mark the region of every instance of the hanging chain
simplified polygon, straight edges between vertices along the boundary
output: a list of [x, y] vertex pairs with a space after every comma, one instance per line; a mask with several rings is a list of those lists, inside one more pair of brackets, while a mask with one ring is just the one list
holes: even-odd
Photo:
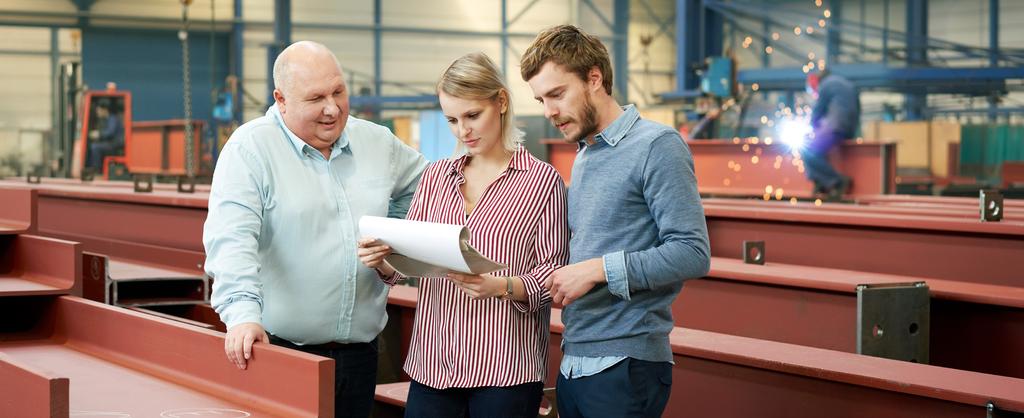
[[182, 43], [183, 83], [183, 90], [185, 134], [185, 165], [186, 175], [190, 181], [194, 178], [194, 132], [192, 124], [192, 106], [190, 70], [190, 58], [188, 36], [189, 23], [188, 14], [188, 8], [191, 0], [182, 0], [182, 28], [179, 32], [179, 38]]

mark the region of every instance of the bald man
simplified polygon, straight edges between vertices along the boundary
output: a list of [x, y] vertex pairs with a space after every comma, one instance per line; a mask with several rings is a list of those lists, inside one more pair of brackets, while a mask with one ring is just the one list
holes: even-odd
[[362, 215], [404, 217], [426, 162], [422, 155], [400, 142], [387, 128], [350, 116], [347, 86], [338, 59], [322, 44], [303, 40], [288, 47], [278, 56], [273, 69], [275, 103], [263, 116], [238, 127], [224, 147], [215, 170], [204, 232], [207, 272], [214, 280], [211, 302], [228, 328], [224, 347], [228, 360], [241, 369], [248, 368], [254, 342], [267, 342], [335, 359], [335, 417], [368, 417], [376, 381], [377, 336], [386, 324], [387, 287], [357, 259], [358, 220]]

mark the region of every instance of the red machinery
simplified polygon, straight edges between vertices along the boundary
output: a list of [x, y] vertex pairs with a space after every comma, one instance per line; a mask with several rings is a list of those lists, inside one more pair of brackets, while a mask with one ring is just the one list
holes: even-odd
[[[126, 91], [118, 91], [116, 87], [101, 91], [89, 91], [84, 94], [83, 101], [83, 113], [80, 134], [76, 140], [73, 149], [72, 176], [79, 176], [85, 166], [89, 149], [89, 133], [94, 130], [99, 121], [96, 112], [97, 105], [100, 99], [104, 98], [114, 104], [111, 113], [121, 118], [124, 128], [124, 134], [123, 143], [126, 150], [132, 134], [131, 93]], [[116, 161], [117, 157], [109, 157], [103, 161], [102, 175], [105, 179], [108, 175], [109, 161]]]
[[[97, 128], [98, 118], [95, 113], [98, 101], [104, 99], [112, 102], [116, 116], [122, 119], [124, 127], [123, 151], [105, 157], [102, 162], [102, 168], [98, 173], [105, 179], [131, 175], [181, 176], [188, 174], [186, 169], [188, 156], [186, 151], [185, 124], [184, 120], [147, 121], [133, 122], [131, 111], [131, 92], [110, 89], [103, 91], [90, 91], [85, 93], [81, 131], [74, 147], [74, 162], [72, 168], [74, 174], [82, 173], [89, 150], [89, 133]], [[200, 139], [205, 127], [205, 121], [193, 120], [192, 160], [194, 164], [193, 175], [210, 174], [209, 164], [200, 165], [201, 157]]]
[[[165, 121], [152, 121], [134, 122], [133, 127], [133, 134], [130, 140], [126, 141], [124, 162], [130, 174], [148, 174], [166, 176], [183, 176], [187, 174], [186, 167], [188, 156], [186, 150], [185, 120], [167, 120]], [[194, 165], [193, 174], [208, 174], [208, 170], [200, 170], [200, 138], [205, 125], [203, 121], [193, 120], [193, 136], [192, 157]]]

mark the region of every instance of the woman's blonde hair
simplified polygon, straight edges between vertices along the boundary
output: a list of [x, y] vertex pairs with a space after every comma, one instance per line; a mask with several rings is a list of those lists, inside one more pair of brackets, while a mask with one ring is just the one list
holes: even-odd
[[[501, 74], [492, 60], [482, 52], [474, 52], [463, 56], [455, 60], [445, 71], [441, 76], [437, 86], [438, 95], [442, 92], [453, 97], [472, 100], [491, 100], [499, 103], [503, 95], [507, 108], [500, 118], [502, 137], [502, 144], [507, 151], [515, 151], [523, 140], [523, 132], [515, 127], [515, 119], [509, 90], [502, 80]], [[463, 143], [456, 141], [455, 155], [462, 155], [465, 151]]]

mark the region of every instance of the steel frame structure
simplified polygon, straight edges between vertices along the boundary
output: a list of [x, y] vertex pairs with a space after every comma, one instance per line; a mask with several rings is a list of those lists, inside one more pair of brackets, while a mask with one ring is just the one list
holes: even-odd
[[[15, 227], [0, 229], [0, 317], [5, 318], [0, 324], [0, 406], [4, 415], [61, 417], [85, 415], [160, 416], [211, 414], [237, 416], [330, 416], [334, 408], [334, 360], [264, 344], [256, 344], [247, 370], [241, 371], [223, 357], [223, 334], [190, 325], [82, 299], [83, 272], [81, 244], [27, 234], [39, 230], [37, 213], [38, 191], [29, 188], [0, 188], [5, 205], [0, 215], [5, 221], [16, 220]], [[288, 382], [284, 385], [269, 385], [265, 382]]]
[[[1024, 379], [1024, 364], [1019, 361], [1018, 347], [1024, 346], [1024, 328], [1019, 326], [1024, 320], [1024, 288], [981, 284], [928, 278], [871, 273], [769, 262], [764, 265], [748, 264], [736, 259], [712, 257], [711, 272], [704, 278], [687, 282], [673, 305], [673, 314], [676, 326], [852, 353], [857, 353], [858, 286], [918, 282], [926, 283], [930, 292], [930, 365]], [[886, 332], [891, 337], [903, 330], [892, 325]]]
[[[32, 298], [4, 296], [0, 311], [9, 320], [0, 331], [0, 395], [6, 412], [46, 411], [42, 416], [73, 416], [98, 411], [129, 416], [156, 416], [174, 410], [181, 412], [235, 414], [229, 416], [328, 416], [333, 414], [333, 360], [265, 344], [255, 344], [248, 369], [240, 370], [223, 357], [223, 334], [71, 296]], [[269, 386], [267, 382], [288, 382]], [[11, 393], [20, 395], [5, 399]]]
[[[924, 203], [932, 196], [884, 195], [862, 195], [855, 197], [856, 205], [823, 203], [820, 207], [809, 201], [783, 202], [743, 199], [705, 198], [704, 202], [719, 205], [729, 205], [770, 208], [788, 207], [823, 212], [847, 212], [852, 209], [865, 214], [880, 214], [914, 216], [929, 218], [957, 218], [976, 221], [980, 220], [979, 199], [956, 197], [952, 198], [936, 197], [934, 199], [958, 199], [948, 203]], [[1007, 199], [1003, 210], [1002, 219], [1019, 223], [1024, 222], [1024, 203]], [[907, 200], [885, 199], [890, 196]], [[921, 196], [926, 199], [914, 199]]]
[[[1024, 380], [1020, 379], [879, 358], [843, 352], [685, 328], [676, 327], [670, 335], [674, 357], [672, 393], [664, 416], [771, 417], [817, 417], [823, 414], [838, 417], [886, 416], [941, 417], [974, 417], [983, 415], [990, 404], [1003, 410], [1024, 412]], [[389, 297], [389, 304], [400, 310], [403, 340], [403, 359], [407, 350], [416, 301], [416, 289], [397, 285]], [[559, 309], [552, 309], [547, 387], [558, 372], [562, 326]], [[395, 384], [383, 388], [398, 394]], [[388, 395], [378, 390], [378, 397]]]
[[[389, 83], [383, 79], [383, 36], [387, 33], [407, 33], [432, 35], [500, 38], [502, 45], [500, 63], [503, 73], [507, 74], [510, 51], [519, 55], [508, 43], [511, 38], [532, 39], [537, 33], [513, 31], [512, 26], [539, 1], [531, 1], [518, 11], [509, 10], [508, 0], [500, 0], [501, 16], [500, 27], [494, 31], [479, 31], [456, 29], [441, 29], [384, 24], [382, 0], [373, 0], [373, 22], [369, 24], [340, 24], [292, 22], [291, 0], [273, 0], [274, 20], [270, 22], [243, 19], [244, 0], [233, 0], [234, 12], [231, 20], [218, 21], [231, 31], [232, 61], [229, 72], [242, 82], [242, 59], [243, 34], [245, 30], [270, 28], [274, 36], [273, 41], [267, 44], [267, 74], [271, 74], [274, 61], [281, 50], [291, 42], [292, 28], [371, 32], [373, 36], [374, 68], [373, 78], [374, 90], [371, 96], [351, 96], [351, 106], [377, 109], [406, 108], [410, 105], [436, 107], [437, 98], [431, 91], [420, 94], [383, 96], [381, 92], [384, 85]], [[76, 1], [77, 12], [31, 12], [5, 11], [0, 14], [0, 25], [63, 27], [80, 27], [88, 25], [94, 20], [179, 27], [181, 19], [141, 17], [96, 13], [89, 11], [94, 1]], [[587, 10], [612, 31], [612, 35], [602, 38], [611, 45], [613, 56], [613, 70], [617, 92], [623, 103], [628, 101], [629, 69], [628, 44], [629, 0], [612, 0], [612, 10], [604, 10], [591, 0], [580, 0], [578, 14]], [[268, 93], [267, 100], [268, 105], [272, 103], [273, 80], [268, 76], [266, 83]], [[242, 103], [241, 86], [234, 103]], [[641, 1], [658, 22], [645, 0]], [[236, 122], [242, 122], [240, 112], [236, 112]], [[55, 35], [50, 44], [56, 45]], [[54, 69], [58, 59], [54, 56]]]
[[[926, 0], [906, 0], [906, 32], [893, 30], [890, 25], [890, 8], [888, 0], [883, 1], [883, 26], [868, 25], [864, 19], [865, 1], [861, 0], [861, 22], [845, 18], [840, 1], [830, 1], [827, 6], [831, 12], [827, 30], [806, 36], [825, 45], [828, 68], [835, 73], [849, 77], [860, 89], [875, 89], [904, 93], [906, 97], [905, 110], [909, 120], [919, 119], [935, 113], [927, 107], [926, 95], [936, 93], [961, 94], [989, 97], [989, 107], [985, 112], [991, 117], [1011, 111], [999, 108], [996, 95], [1007, 91], [1005, 80], [1024, 78], [1024, 50], [999, 48], [999, 0], [989, 0], [989, 35], [987, 48], [937, 39], [928, 35], [928, 4]], [[764, 46], [770, 45], [776, 50], [800, 61], [806, 58], [803, 53], [794, 50], [781, 40], [770, 40], [771, 27], [790, 27], [792, 22], [783, 22], [774, 16], [782, 15], [800, 22], [813, 22], [822, 17], [775, 4], [752, 0], [676, 0], [677, 90], [663, 94], [666, 99], [699, 96], [696, 69], [702, 65], [705, 58], [719, 54], [708, 43], [715, 43], [721, 49], [723, 19], [731, 26], [745, 31]], [[747, 84], [758, 83], [761, 91], [779, 90], [792, 91], [803, 90], [807, 74], [800, 68], [770, 68], [769, 55], [763, 54], [762, 68], [738, 71], [738, 81]], [[988, 66], [968, 67], [938, 66], [937, 61], [954, 61], [961, 58], [987, 60]], [[864, 45], [867, 37], [881, 39], [882, 48], [872, 50]], [[866, 52], [881, 54], [881, 62], [865, 62], [861, 56]], [[764, 28], [746, 27], [742, 22], [743, 18], [763, 22]], [[840, 57], [847, 52], [860, 59], [840, 62]], [[902, 42], [906, 47], [898, 50], [891, 46], [892, 41]], [[929, 56], [931, 51], [946, 53], [931, 60]], [[859, 45], [850, 39], [857, 35], [861, 38]], [[904, 66], [893, 65], [900, 60]]]
[[766, 241], [768, 260], [782, 263], [958, 281], [1016, 287], [1021, 287], [1019, 267], [1012, 260], [1019, 260], [1024, 252], [1024, 223], [1010, 220], [996, 223], [960, 218], [859, 212], [855, 207], [827, 211], [778, 205], [774, 207], [743, 207], [732, 204], [719, 204], [705, 201], [704, 205], [712, 251], [716, 256], [743, 259], [743, 241]]

